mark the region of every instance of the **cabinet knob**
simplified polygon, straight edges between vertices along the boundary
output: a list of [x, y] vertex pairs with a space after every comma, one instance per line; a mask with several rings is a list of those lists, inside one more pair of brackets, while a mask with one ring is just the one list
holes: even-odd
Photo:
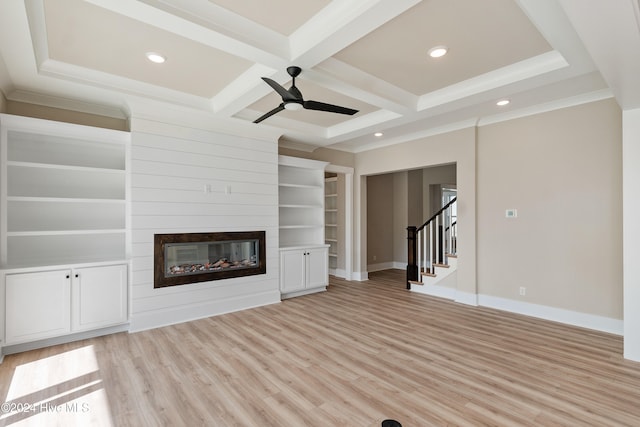
[[71, 276], [67, 274], [66, 277], [66, 279], [69, 279], [70, 277]]
[[78, 278], [79, 276], [79, 274], [75, 274], [75, 278]]

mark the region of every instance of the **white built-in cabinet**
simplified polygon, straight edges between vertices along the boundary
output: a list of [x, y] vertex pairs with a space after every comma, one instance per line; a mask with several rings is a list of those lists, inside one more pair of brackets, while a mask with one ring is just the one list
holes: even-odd
[[3, 311], [2, 346], [90, 330], [127, 322], [129, 229], [129, 177], [128, 173], [130, 134], [125, 132], [4, 114], [0, 114], [0, 277], [4, 300], [0, 307]]
[[127, 265], [118, 264], [112, 265], [78, 268], [71, 271], [71, 325], [72, 331], [86, 331], [122, 323], [127, 321], [128, 283]]
[[121, 324], [127, 321], [127, 265], [118, 264], [108, 266], [90, 267], [7, 274], [5, 276], [6, 313], [5, 322], [6, 340], [5, 345], [11, 345], [34, 341]]
[[325, 222], [324, 202], [325, 198], [324, 183], [324, 169], [328, 163], [324, 162], [279, 155], [279, 231], [280, 253], [280, 290], [283, 298], [302, 295], [326, 290], [328, 282], [328, 245], [324, 242]]
[[328, 278], [328, 247], [318, 247], [281, 249], [280, 254], [281, 288], [281, 293], [285, 295], [302, 294], [326, 289]]
[[37, 340], [71, 333], [71, 317], [70, 276], [68, 271], [60, 270], [53, 271], [10, 274], [5, 276], [6, 314], [6, 340], [5, 344]]

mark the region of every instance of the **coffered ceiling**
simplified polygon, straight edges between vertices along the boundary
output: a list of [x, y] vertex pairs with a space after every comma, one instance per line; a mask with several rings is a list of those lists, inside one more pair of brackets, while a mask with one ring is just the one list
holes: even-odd
[[[635, 71], [640, 59], [627, 57], [623, 73], [612, 64], [625, 54], [620, 46], [612, 55], [602, 41], [624, 36], [625, 43], [638, 43], [638, 3], [632, 0], [353, 0], [2, 0], [0, 7], [0, 89], [7, 99], [126, 117], [142, 102], [161, 111], [167, 105], [243, 126], [260, 126], [278, 131], [284, 144], [310, 149], [323, 146], [354, 152], [402, 141], [415, 136], [613, 95], [634, 105], [639, 100], [628, 94], [637, 79], [623, 78]], [[309, 110], [280, 112], [257, 124], [251, 122], [283, 102], [279, 95], [260, 78], [265, 76], [288, 88], [292, 81], [285, 69], [293, 64], [303, 69], [295, 84], [305, 98], [360, 110], [353, 116]], [[427, 53], [433, 46], [446, 46], [449, 52], [441, 58], [431, 58]], [[144, 54], [155, 51], [167, 59], [162, 65], [150, 62]], [[495, 102], [506, 97], [512, 102], [499, 108]]]

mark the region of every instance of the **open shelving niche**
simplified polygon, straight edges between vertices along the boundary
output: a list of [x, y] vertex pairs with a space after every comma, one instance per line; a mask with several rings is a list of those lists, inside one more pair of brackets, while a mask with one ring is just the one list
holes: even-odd
[[0, 266], [4, 269], [123, 260], [127, 259], [127, 222], [128, 178], [127, 173], [129, 133], [2, 114], [0, 118], [1, 132], [0, 219]]
[[338, 176], [329, 176], [325, 178], [325, 243], [329, 245], [329, 266], [330, 274], [335, 274], [338, 262], [338, 214], [337, 201], [338, 195], [337, 186]]
[[327, 163], [319, 161], [283, 156], [279, 156], [279, 188], [280, 248], [305, 247], [312, 245], [324, 245], [324, 169]]

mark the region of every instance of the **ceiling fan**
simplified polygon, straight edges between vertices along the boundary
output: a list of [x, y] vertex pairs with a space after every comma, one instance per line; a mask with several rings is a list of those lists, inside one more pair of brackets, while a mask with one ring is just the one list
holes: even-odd
[[290, 110], [298, 110], [303, 109], [323, 111], [349, 115], [353, 115], [359, 111], [357, 110], [311, 100], [304, 100], [302, 94], [296, 86], [295, 81], [296, 77], [301, 73], [301, 68], [296, 66], [291, 66], [287, 68], [288, 74], [292, 77], [293, 81], [291, 86], [288, 90], [273, 80], [265, 77], [261, 78], [281, 96], [283, 102], [277, 107], [258, 118], [252, 123], [258, 123], [275, 114], [285, 109]]

